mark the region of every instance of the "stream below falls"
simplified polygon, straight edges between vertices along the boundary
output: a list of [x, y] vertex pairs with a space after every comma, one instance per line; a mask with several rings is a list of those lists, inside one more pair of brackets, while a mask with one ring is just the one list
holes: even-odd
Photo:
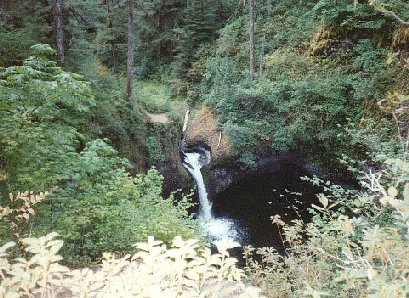
[[235, 181], [226, 189], [210, 198], [208, 194], [201, 170], [202, 167], [210, 162], [210, 153], [203, 149], [184, 153], [183, 165], [190, 173], [196, 182], [199, 201], [199, 206], [197, 217], [206, 234], [207, 239], [211, 242], [218, 240], [227, 239], [237, 241], [242, 245], [251, 245], [255, 247], [272, 246], [283, 253], [283, 245], [278, 228], [272, 224], [271, 216], [278, 214], [286, 222], [296, 219], [302, 219], [308, 223], [311, 217], [308, 211], [312, 203], [318, 204], [316, 194], [320, 192], [320, 188], [313, 186], [310, 182], [302, 181], [300, 177], [309, 175], [302, 162], [291, 159], [275, 160], [269, 165], [264, 166], [262, 170], [252, 171], [242, 179]]
[[184, 153], [184, 157], [183, 164], [190, 173], [196, 182], [199, 201], [199, 208], [197, 216], [198, 216], [199, 222], [206, 234], [206, 236], [211, 243], [215, 241], [226, 240], [240, 241], [246, 233], [241, 229], [235, 220], [230, 219], [227, 217], [215, 216], [213, 212], [213, 205], [206, 190], [206, 188], [201, 170], [202, 167], [210, 161], [210, 155], [208, 151], [203, 150], [203, 152], [194, 152]]

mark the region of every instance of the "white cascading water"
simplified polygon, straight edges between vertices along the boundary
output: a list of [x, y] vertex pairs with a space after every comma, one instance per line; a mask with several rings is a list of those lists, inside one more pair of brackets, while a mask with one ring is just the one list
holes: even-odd
[[209, 199], [206, 189], [201, 171], [201, 169], [205, 164], [209, 162], [210, 157], [210, 153], [206, 151], [207, 156], [196, 152], [184, 153], [185, 156], [183, 164], [193, 177], [197, 185], [199, 197], [199, 212], [198, 217], [199, 221], [211, 242], [226, 239], [238, 241], [238, 234], [236, 229], [232, 220], [221, 218], [215, 218], [212, 213], [212, 204]]
[[200, 203], [199, 208], [199, 216], [201, 220], [206, 221], [210, 221], [212, 218], [212, 213], [211, 211], [212, 205], [208, 198], [208, 195], [205, 186], [203, 177], [200, 169], [203, 165], [203, 162], [201, 162], [201, 154], [196, 152], [190, 153], [185, 153], [185, 161], [187, 170], [190, 172], [196, 182], [197, 185]]

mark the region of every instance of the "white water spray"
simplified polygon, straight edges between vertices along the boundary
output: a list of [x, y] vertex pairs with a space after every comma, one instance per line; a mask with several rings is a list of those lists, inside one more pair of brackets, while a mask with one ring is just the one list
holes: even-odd
[[209, 221], [212, 219], [212, 215], [211, 211], [212, 205], [208, 198], [208, 195], [205, 186], [203, 177], [200, 169], [201, 169], [205, 162], [201, 157], [202, 157], [200, 153], [193, 152], [191, 153], [185, 153], [185, 166], [191, 174], [196, 182], [198, 190], [200, 203], [199, 208], [199, 217], [204, 221]]
[[238, 241], [238, 234], [233, 221], [228, 219], [220, 218], [215, 218], [212, 213], [212, 204], [209, 199], [206, 189], [201, 171], [201, 168], [206, 164], [210, 162], [210, 152], [205, 151], [205, 155], [197, 152], [184, 153], [185, 156], [183, 164], [193, 177], [197, 185], [199, 197], [199, 213], [198, 215], [199, 221], [206, 233], [208, 238], [212, 242], [220, 240], [227, 239]]

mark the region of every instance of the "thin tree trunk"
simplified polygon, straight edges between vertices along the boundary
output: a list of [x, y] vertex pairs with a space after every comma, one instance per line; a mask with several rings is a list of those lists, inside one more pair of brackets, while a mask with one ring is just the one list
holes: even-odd
[[128, 22], [128, 43], [127, 66], [127, 71], [126, 94], [126, 99], [130, 102], [132, 98], [133, 86], [133, 81], [134, 75], [133, 71], [134, 65], [134, 53], [135, 43], [134, 12], [134, 0], [128, 0], [129, 9]]
[[56, 41], [57, 53], [60, 65], [62, 66], [64, 62], [64, 40], [63, 21], [62, 14], [63, 0], [54, 0], [54, 19], [55, 25]]
[[254, 26], [254, 0], [249, 0], [250, 9], [249, 12], [249, 47], [250, 51], [249, 55], [250, 65], [250, 80], [254, 80], [255, 62], [255, 47]]
[[117, 59], [116, 46], [114, 42], [111, 42], [112, 51], [113, 67], [113, 73], [116, 74], [118, 73]]
[[[108, 28], [111, 29], [113, 28], [112, 16], [111, 14], [113, 10], [116, 6], [117, 4], [116, 0], [107, 0], [106, 2], [107, 6], [108, 18]], [[117, 59], [116, 46], [114, 41], [112, 39], [111, 42], [111, 48], [112, 52], [113, 66], [114, 74], [118, 73], [117, 72]]]
[[265, 36], [263, 36], [261, 43], [260, 50], [259, 73], [258, 77], [260, 81], [261, 78], [262, 80], [263, 70], [264, 59], [265, 41]]

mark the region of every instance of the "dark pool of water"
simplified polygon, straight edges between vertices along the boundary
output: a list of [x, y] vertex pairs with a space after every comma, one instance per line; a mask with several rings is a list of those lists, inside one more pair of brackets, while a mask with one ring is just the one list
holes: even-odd
[[[320, 192], [319, 187], [314, 187], [311, 183], [301, 180], [300, 177], [308, 175], [307, 171], [303, 168], [302, 163], [289, 160], [277, 162], [272, 166], [264, 167], [262, 171], [256, 171], [251, 173], [244, 178], [234, 183], [227, 189], [211, 198], [213, 205], [213, 212], [216, 217], [226, 217], [238, 221], [241, 229], [245, 230], [246, 236], [242, 240], [242, 245], [251, 245], [255, 247], [273, 246], [279, 251], [283, 252], [283, 244], [277, 227], [272, 224], [270, 217], [278, 213], [284, 221], [289, 222], [293, 219], [302, 219], [308, 222], [311, 216], [307, 209], [311, 207], [311, 203], [318, 204], [316, 194]], [[301, 193], [301, 196], [290, 193], [292, 192]]]

